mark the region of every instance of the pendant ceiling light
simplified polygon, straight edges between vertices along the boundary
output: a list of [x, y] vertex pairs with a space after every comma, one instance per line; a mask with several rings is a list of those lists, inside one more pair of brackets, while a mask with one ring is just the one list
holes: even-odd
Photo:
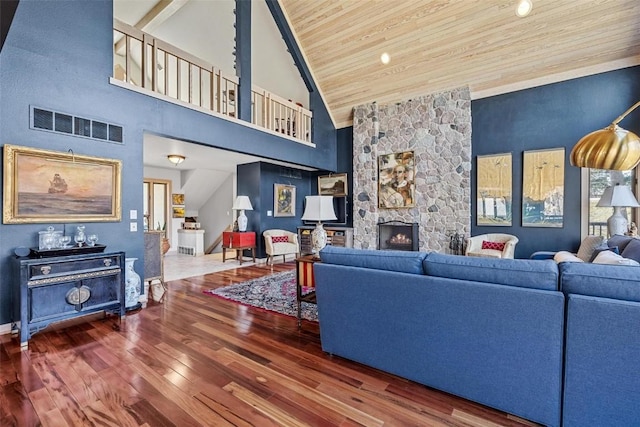
[[613, 121], [608, 127], [590, 133], [579, 140], [572, 150], [570, 157], [571, 164], [579, 167], [612, 170], [630, 170], [640, 163], [640, 139], [637, 135], [618, 126], [619, 122], [640, 105], [639, 101]]

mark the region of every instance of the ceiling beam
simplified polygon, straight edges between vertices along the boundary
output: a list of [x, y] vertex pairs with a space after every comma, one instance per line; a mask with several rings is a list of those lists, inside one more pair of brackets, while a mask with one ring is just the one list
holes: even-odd
[[[159, 0], [134, 26], [135, 28], [148, 33], [163, 23], [189, 2], [189, 0]], [[125, 43], [124, 37], [116, 42], [115, 51], [118, 52], [124, 47]]]

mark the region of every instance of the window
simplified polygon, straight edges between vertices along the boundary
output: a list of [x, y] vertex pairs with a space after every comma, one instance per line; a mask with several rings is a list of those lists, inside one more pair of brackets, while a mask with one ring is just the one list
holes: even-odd
[[[635, 194], [635, 170], [623, 171], [588, 169], [588, 203], [587, 207], [588, 213], [588, 234], [607, 236], [607, 220], [613, 213], [612, 207], [598, 207], [596, 206], [605, 189], [609, 186], [618, 184], [631, 186]], [[626, 209], [629, 222], [635, 221], [635, 217], [631, 210], [627, 208], [623, 208], [623, 213]]]

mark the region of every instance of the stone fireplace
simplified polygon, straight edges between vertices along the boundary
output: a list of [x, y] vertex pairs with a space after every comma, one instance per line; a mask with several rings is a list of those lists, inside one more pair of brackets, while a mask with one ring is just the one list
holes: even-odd
[[[354, 109], [353, 130], [353, 156], [354, 186], [353, 210], [354, 248], [375, 249], [385, 237], [379, 235], [378, 224], [393, 220], [419, 224], [418, 236], [419, 250], [443, 252], [449, 251], [450, 229], [469, 236], [471, 225], [471, 101], [468, 86], [452, 90], [428, 95], [393, 104], [381, 105], [374, 103], [359, 106]], [[379, 155], [414, 151], [414, 172], [415, 202], [413, 206], [404, 208], [380, 208], [378, 201], [378, 159]]]
[[419, 251], [419, 225], [416, 223], [409, 223], [401, 221], [388, 221], [386, 222], [378, 223], [378, 235], [379, 239], [378, 246], [378, 250], [394, 250], [415, 251]]

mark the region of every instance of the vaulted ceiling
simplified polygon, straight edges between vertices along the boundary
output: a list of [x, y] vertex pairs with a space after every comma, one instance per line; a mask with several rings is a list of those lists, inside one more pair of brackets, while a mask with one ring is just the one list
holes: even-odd
[[[439, 91], [469, 85], [473, 99], [561, 80], [640, 64], [640, 0], [533, 0], [533, 11], [526, 17], [520, 18], [515, 15], [516, 0], [279, 0], [293, 29], [309, 66], [338, 128], [351, 125], [353, 107], [367, 102], [391, 103]], [[392, 59], [388, 65], [381, 64], [380, 55], [386, 51]]]

